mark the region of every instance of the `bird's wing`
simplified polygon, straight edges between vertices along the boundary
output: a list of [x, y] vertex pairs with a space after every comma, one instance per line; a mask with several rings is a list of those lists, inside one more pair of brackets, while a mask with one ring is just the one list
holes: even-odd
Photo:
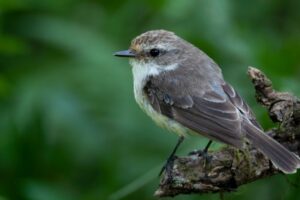
[[232, 103], [240, 112], [243, 116], [243, 117], [248, 119], [251, 123], [253, 125], [262, 130], [262, 128], [260, 124], [257, 121], [254, 114], [251, 109], [248, 105], [233, 88], [232, 86], [227, 83], [221, 84], [224, 91]]
[[[172, 74], [172, 78], [165, 77], [163, 78], [150, 77], [144, 88], [144, 92], [153, 108], [158, 112], [178, 122], [188, 128], [209, 138], [217, 140], [221, 142], [241, 148], [243, 144], [243, 135], [241, 127], [243, 116], [253, 116], [248, 106], [234, 90], [231, 86], [220, 80], [220, 85], [209, 87], [208, 81], [198, 81], [191, 83], [185, 78]], [[256, 124], [255, 117], [250, 117], [255, 122]]]

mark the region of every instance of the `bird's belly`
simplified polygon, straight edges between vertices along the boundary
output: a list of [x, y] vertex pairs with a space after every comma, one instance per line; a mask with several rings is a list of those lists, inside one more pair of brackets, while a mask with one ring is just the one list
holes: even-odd
[[149, 102], [146, 96], [144, 96], [144, 95], [135, 91], [135, 97], [136, 101], [141, 108], [147, 115], [151, 117], [154, 122], [159, 126], [168, 130], [175, 133], [180, 136], [185, 136], [190, 133], [190, 130], [174, 120], [167, 117], [159, 113], [155, 110], [153, 108]]

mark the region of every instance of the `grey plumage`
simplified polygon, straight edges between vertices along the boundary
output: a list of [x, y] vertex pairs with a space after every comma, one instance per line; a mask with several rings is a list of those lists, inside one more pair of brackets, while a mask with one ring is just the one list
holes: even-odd
[[[151, 104], [156, 111], [180, 123], [186, 127], [211, 139], [219, 141], [242, 149], [246, 139], [250, 142], [271, 160], [274, 165], [286, 173], [294, 173], [300, 164], [299, 159], [296, 155], [288, 150], [276, 141], [265, 134], [256, 120], [253, 114], [248, 106], [234, 90], [231, 86], [224, 82], [221, 86], [225, 95], [223, 96], [212, 90], [206, 91], [202, 96], [196, 96], [187, 92], [189, 90], [181, 90], [179, 95], [177, 90], [171, 89], [179, 87], [175, 83], [181, 83], [185, 80], [178, 81], [174, 81], [177, 77], [173, 75], [171, 83], [169, 78], [159, 79], [150, 76], [144, 89]], [[166, 72], [163, 76], [168, 76]], [[202, 88], [200, 83], [198, 88]], [[160, 81], [164, 81], [163, 85]]]
[[[273, 164], [285, 173], [294, 173], [300, 166], [300, 162], [299, 158], [276, 141], [264, 133], [250, 108], [234, 89], [230, 85], [224, 81], [221, 71], [217, 64], [203, 52], [189, 43], [180, 38], [173, 33], [167, 31], [159, 30], [146, 32], [132, 41], [130, 50], [135, 56], [131, 61], [134, 67], [135, 89], [135, 95], [138, 102], [141, 106], [154, 120], [160, 114], [188, 129], [212, 139], [231, 145], [238, 148], [243, 148], [245, 141], [249, 141], [274, 163]], [[157, 56], [151, 56], [149, 52], [154, 48], [160, 49], [160, 54]]]

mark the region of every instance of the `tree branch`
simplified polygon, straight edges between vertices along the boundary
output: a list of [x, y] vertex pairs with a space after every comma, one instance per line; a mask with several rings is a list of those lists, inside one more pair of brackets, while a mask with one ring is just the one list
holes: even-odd
[[[175, 196], [181, 194], [197, 193], [200, 194], [214, 192], [232, 191], [244, 184], [260, 179], [280, 173], [267, 158], [254, 148], [249, 145], [249, 151], [244, 151], [236, 149], [232, 147], [226, 147], [214, 152], [209, 152], [211, 159], [207, 164], [205, 158], [194, 155], [176, 158], [174, 161], [171, 175], [166, 173], [162, 176], [159, 187], [155, 193], [157, 197]], [[256, 91], [256, 98], [258, 102], [268, 109], [269, 117], [275, 122], [280, 122], [280, 128], [274, 128], [265, 132], [289, 149], [299, 155], [300, 149], [300, 103], [299, 99], [289, 93], [276, 92], [272, 87], [272, 82], [259, 70], [250, 66], [248, 72]]]

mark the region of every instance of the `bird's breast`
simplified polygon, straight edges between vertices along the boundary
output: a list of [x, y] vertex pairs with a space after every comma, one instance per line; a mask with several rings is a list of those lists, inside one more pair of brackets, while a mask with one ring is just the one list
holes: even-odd
[[148, 70], [144, 67], [139, 66], [137, 65], [133, 65], [133, 70], [132, 68], [133, 73], [134, 89], [134, 96], [136, 101], [140, 107], [147, 115], [151, 117], [154, 122], [158, 125], [166, 129], [179, 135], [186, 135], [190, 132], [189, 131], [186, 127], [183, 126], [179, 123], [174, 120], [169, 118], [158, 112], [153, 108], [144, 92], [144, 87], [149, 76], [158, 75], [159, 73], [158, 71], [149, 69]]
[[153, 109], [153, 108], [149, 101], [147, 97], [144, 93], [143, 90], [139, 90], [136, 88], [134, 88], [134, 93], [135, 99], [138, 104], [143, 111], [159, 126], [177, 134], [180, 135], [184, 136], [188, 134], [189, 132], [189, 130], [185, 127], [180, 124], [174, 120], [167, 117]]

